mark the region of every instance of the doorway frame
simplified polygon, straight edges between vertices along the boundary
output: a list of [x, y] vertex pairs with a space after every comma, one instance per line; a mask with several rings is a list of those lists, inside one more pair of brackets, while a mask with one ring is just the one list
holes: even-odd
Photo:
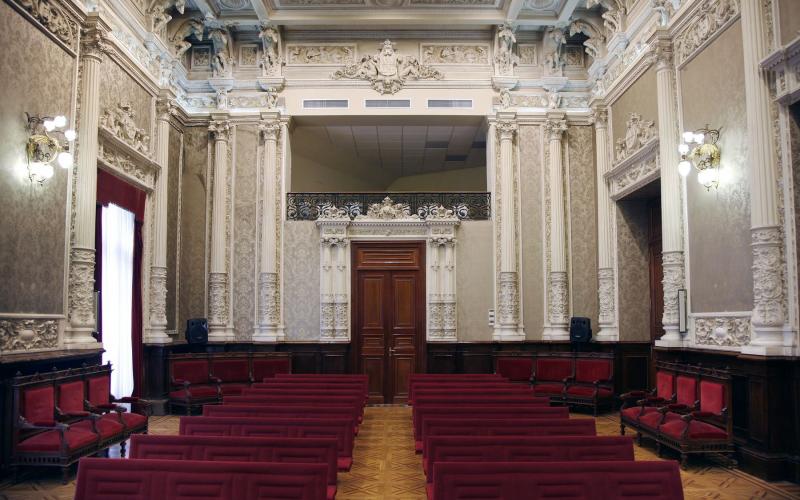
[[[418, 286], [422, 289], [417, 297], [415, 307], [419, 313], [416, 318], [416, 333], [414, 342], [416, 356], [415, 373], [425, 373], [427, 368], [427, 255], [427, 248], [428, 242], [424, 239], [415, 239], [411, 240], [398, 239], [394, 240], [358, 240], [352, 241], [350, 256], [350, 280], [351, 284], [350, 297], [350, 325], [351, 337], [350, 362], [355, 373], [361, 373], [361, 335], [358, 326], [358, 302], [360, 298], [357, 284], [359, 270], [356, 264], [357, 248], [403, 248], [416, 247], [419, 253], [421, 282]], [[374, 271], [384, 271], [403, 270], [389, 267], [388, 268], [375, 268]]]

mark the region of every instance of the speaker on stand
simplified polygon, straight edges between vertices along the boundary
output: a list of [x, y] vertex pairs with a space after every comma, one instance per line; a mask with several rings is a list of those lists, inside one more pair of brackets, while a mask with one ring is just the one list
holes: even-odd
[[186, 340], [188, 344], [205, 344], [208, 340], [208, 324], [206, 318], [195, 318], [187, 320], [187, 325], [185, 333]]
[[587, 344], [591, 341], [592, 333], [590, 317], [572, 317], [570, 321], [570, 327], [569, 331], [570, 335], [570, 340], [575, 351], [580, 352], [583, 345]]

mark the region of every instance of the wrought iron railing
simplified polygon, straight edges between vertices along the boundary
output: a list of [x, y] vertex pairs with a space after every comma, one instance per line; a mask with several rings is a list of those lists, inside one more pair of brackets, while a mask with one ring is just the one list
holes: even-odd
[[388, 196], [393, 202], [408, 205], [410, 212], [424, 218], [440, 205], [452, 210], [460, 220], [489, 220], [491, 215], [491, 202], [490, 193], [484, 192], [449, 193], [416, 192], [390, 193], [287, 193], [287, 220], [316, 220], [324, 209], [334, 207], [345, 210], [351, 219], [359, 215], [366, 215], [371, 204], [379, 204]]

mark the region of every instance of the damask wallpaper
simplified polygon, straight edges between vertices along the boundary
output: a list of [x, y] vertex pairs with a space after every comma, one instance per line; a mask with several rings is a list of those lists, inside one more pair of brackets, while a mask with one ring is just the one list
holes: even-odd
[[[117, 105], [125, 103], [130, 104], [134, 113], [134, 120], [137, 127], [145, 130], [151, 140], [153, 136], [152, 110], [153, 102], [152, 96], [126, 72], [109, 57], [104, 57], [102, 65], [101, 76], [100, 109], [101, 114], [107, 109], [115, 109]], [[151, 141], [150, 150], [154, 149]]]
[[207, 174], [209, 141], [207, 127], [190, 127], [185, 130], [183, 151], [184, 159], [181, 174], [181, 213], [183, 214], [180, 227], [179, 268], [178, 329], [184, 328], [188, 318], [206, 317], [206, 269], [205, 265], [206, 233], [206, 202], [209, 195]]
[[[793, 112], [789, 119], [790, 145], [790, 152], [792, 161], [791, 165], [791, 169], [793, 181], [792, 185], [794, 193], [795, 231], [796, 244], [800, 247], [800, 124], [797, 123], [800, 118], [800, 105], [796, 104], [793, 107]], [[798, 255], [796, 264], [800, 269], [800, 255]]]
[[640, 76], [611, 106], [612, 149], [618, 138], [625, 138], [626, 126], [630, 113], [639, 113], [644, 120], [651, 120], [657, 123], [658, 117], [657, 101], [656, 97], [657, 91], [655, 70], [652, 66]]
[[313, 221], [293, 221], [284, 223], [284, 285], [284, 309], [286, 341], [314, 341], [320, 338], [320, 258], [318, 229]]
[[[542, 185], [542, 137], [541, 126], [521, 126], [518, 133], [520, 154], [521, 208], [521, 229], [522, 263], [523, 317], [527, 340], [541, 340], [544, 321], [543, 272], [543, 253], [544, 249], [542, 227], [543, 220]], [[491, 262], [491, 254], [487, 257]]]
[[796, 0], [778, 0], [780, 14], [779, 18], [780, 28], [780, 44], [786, 44], [796, 38], [800, 29], [800, 3]]
[[[3, 132], [3, 139], [0, 143], [0, 235], [0, 270], [4, 283], [0, 290], [0, 313], [32, 313], [55, 314], [64, 313], [63, 306], [64, 273], [67, 260], [66, 241], [69, 172], [55, 166], [55, 176], [42, 185], [33, 184], [28, 180], [24, 149], [27, 138], [25, 112], [50, 116], [61, 113], [74, 120], [72, 97], [75, 60], [7, 4], [3, 2], [0, 6], [0, 47], [0, 67], [13, 70], [4, 71], [0, 88], [0, 128]], [[36, 54], [36, 62], [31, 61], [30, 54]], [[42, 68], [47, 68], [47, 75], [43, 77]]]
[[645, 200], [625, 200], [617, 203], [617, 241], [619, 324], [619, 340], [625, 341], [650, 340], [650, 302], [648, 250], [648, 211]]
[[179, 284], [178, 279], [179, 267], [178, 242], [178, 229], [181, 224], [179, 206], [180, 186], [183, 155], [183, 148], [182, 131], [170, 126], [169, 139], [168, 174], [167, 225], [167, 300], [166, 304], [167, 320], [167, 330], [177, 329], [179, 333], [183, 331], [184, 325], [176, 324], [177, 292]]
[[[687, 190], [691, 301], [691, 312], [747, 311], [752, 309], [752, 272], [729, 272], [733, 269], [749, 270], [752, 265], [750, 226], [749, 170], [746, 161], [746, 118], [741, 27], [738, 21], [682, 69], [680, 73], [684, 128], [692, 131], [707, 125], [721, 129], [719, 144], [722, 154], [723, 179], [717, 189], [707, 190], [696, 181], [696, 171], [687, 178]], [[709, 66], [725, 60], [726, 72], [706, 71]]]
[[258, 131], [254, 125], [241, 125], [236, 128], [234, 179], [233, 248], [231, 275], [233, 299], [233, 321], [236, 338], [240, 340], [251, 340], [255, 323], [256, 277], [256, 267], [258, 182], [257, 164], [258, 146]]
[[597, 213], [596, 173], [593, 126], [572, 126], [567, 129], [566, 138], [569, 155], [569, 175], [567, 180], [569, 193], [569, 212], [571, 279], [570, 288], [572, 301], [571, 305], [572, 315], [589, 317], [596, 332], [598, 327], [599, 302], [597, 284]]
[[492, 221], [463, 221], [456, 231], [457, 242], [456, 246], [457, 272], [456, 280], [457, 290], [457, 336], [459, 342], [483, 342], [492, 340], [492, 330], [488, 323], [488, 310], [494, 308], [494, 291], [492, 285], [494, 280], [492, 227]]

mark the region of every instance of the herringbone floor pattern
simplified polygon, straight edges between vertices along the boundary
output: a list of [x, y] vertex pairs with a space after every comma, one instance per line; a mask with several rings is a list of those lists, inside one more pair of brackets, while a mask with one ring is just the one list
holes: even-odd
[[[339, 474], [338, 500], [369, 500], [386, 499], [409, 500], [425, 499], [425, 483], [421, 466], [421, 457], [414, 454], [411, 421], [411, 409], [404, 407], [371, 407], [366, 410], [354, 452], [354, 465], [351, 471]], [[682, 475], [686, 499], [713, 499], [724, 500], [767, 499], [771, 500], [800, 499], [800, 486], [789, 483], [767, 483], [735, 469], [731, 469], [712, 461], [696, 459]], [[36, 470], [25, 473], [23, 482], [16, 484], [9, 482], [0, 483], [0, 499], [19, 500], [72, 500], [75, 480], [61, 486], [58, 472]], [[152, 434], [178, 434], [178, 417], [152, 417], [150, 429]], [[597, 418], [598, 435], [619, 435], [619, 423], [615, 414]], [[651, 446], [646, 445], [635, 449], [637, 460], [658, 460]], [[111, 456], [118, 456], [119, 452], [116, 448], [111, 450]], [[572, 418], [587, 418], [575, 413]]]

